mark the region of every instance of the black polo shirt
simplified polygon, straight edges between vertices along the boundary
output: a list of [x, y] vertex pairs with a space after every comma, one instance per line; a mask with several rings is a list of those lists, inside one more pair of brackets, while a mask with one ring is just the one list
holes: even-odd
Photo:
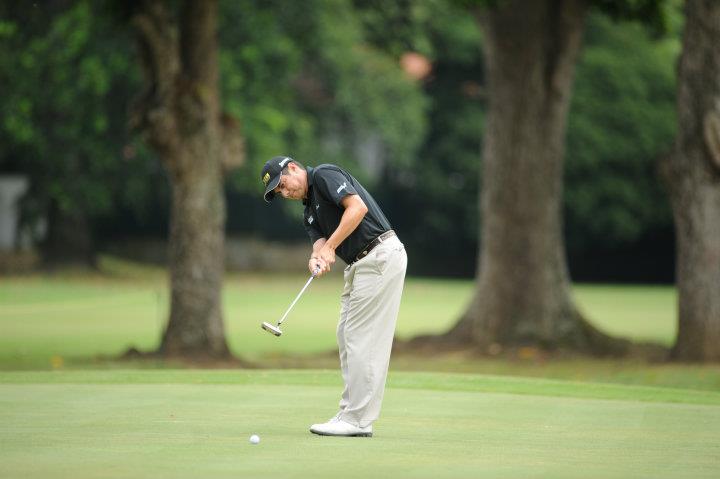
[[391, 225], [374, 199], [353, 176], [337, 166], [329, 164], [324, 164], [313, 168], [307, 166], [308, 190], [308, 198], [302, 202], [305, 206], [304, 215], [304, 225], [313, 244], [320, 238], [329, 238], [339, 225], [344, 209], [340, 203], [345, 196], [352, 194], [358, 194], [366, 205], [368, 210], [358, 227], [337, 247], [336, 254], [348, 264], [352, 263], [359, 252], [379, 235], [391, 229]]

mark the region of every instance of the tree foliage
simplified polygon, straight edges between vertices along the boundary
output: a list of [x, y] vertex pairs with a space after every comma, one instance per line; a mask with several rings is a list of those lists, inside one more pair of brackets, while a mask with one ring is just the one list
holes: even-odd
[[333, 162], [347, 167], [363, 177], [377, 175], [382, 165], [372, 164], [377, 156], [382, 162], [408, 163], [413, 159], [424, 132], [424, 98], [419, 88], [403, 75], [396, 58], [366, 41], [361, 18], [350, 1], [313, 0], [306, 2], [290, 2], [246, 0], [224, 3], [221, 30], [223, 80], [226, 109], [240, 117], [248, 140], [249, 164], [234, 177], [238, 189], [257, 191], [257, 175], [266, 159], [278, 154], [290, 154], [307, 163]]
[[[377, 180], [376, 190], [415, 256], [410, 265], [412, 272], [473, 274], [477, 235], [478, 158], [480, 153], [486, 95], [481, 51], [482, 37], [464, 2], [441, 0], [387, 2], [376, 0], [311, 0], [307, 2], [242, 0], [220, 3], [220, 63], [224, 109], [239, 118], [246, 141], [248, 162], [228, 180], [229, 231], [304, 239], [302, 228], [291, 229], [292, 220], [269, 223], [259, 192], [258, 173], [265, 159], [281, 152], [310, 164], [336, 161], [366, 181]], [[163, 234], [168, 206], [166, 178], [156, 159], [127, 132], [127, 104], [140, 84], [131, 35], [104, 2], [67, 0], [35, 7], [32, 2], [3, 2], [0, 6], [0, 75], [4, 90], [0, 100], [0, 171], [24, 172], [32, 178], [32, 189], [24, 204], [26, 218], [46, 216], [53, 201], [68, 211], [83, 211], [99, 235]], [[632, 248], [654, 231], [670, 228], [671, 218], [654, 173], [655, 159], [669, 147], [674, 131], [674, 62], [679, 50], [679, 15], [676, 2], [597, 1], [589, 19], [585, 44], [577, 68], [576, 88], [569, 117], [565, 198], [566, 236], [572, 259], [586, 257], [599, 249]], [[421, 53], [432, 61], [431, 75], [419, 82], [409, 79], [399, 66], [399, 58], [408, 51]], [[666, 29], [666, 36], [619, 18], [646, 18]], [[657, 256], [654, 262], [671, 261], [664, 256]]]
[[596, 14], [589, 19], [585, 48], [578, 65], [575, 91], [569, 117], [565, 204], [570, 232], [567, 240], [574, 249], [636, 242], [646, 231], [669, 225], [671, 221], [668, 205], [656, 172], [656, 161], [670, 148], [675, 131], [675, 78], [673, 66], [679, 50], [678, 37], [670, 36], [660, 39], [652, 38], [644, 26], [626, 21], [617, 23], [602, 15]]
[[1, 83], [7, 87], [0, 99], [0, 109], [3, 113], [0, 129], [0, 161], [4, 169], [27, 174], [31, 179], [31, 189], [23, 204], [23, 215], [28, 225], [47, 215], [52, 204], [63, 214], [78, 214], [92, 219], [110, 213], [122, 200], [133, 201], [138, 205], [149, 196], [147, 183], [140, 181], [147, 158], [135, 144], [126, 129], [126, 98], [137, 79], [129, 63], [130, 39], [92, 2], [83, 0], [71, 3], [58, 2], [44, 9], [28, 2], [4, 5], [0, 33], [4, 38], [0, 43]]
[[[679, 48], [679, 10], [666, 11], [669, 30], [665, 36], [658, 36], [650, 29], [634, 21], [614, 19], [596, 8], [589, 16], [584, 46], [577, 65], [575, 87], [568, 123], [564, 204], [568, 248], [583, 277], [610, 280], [614, 278], [659, 278], [673, 269], [670, 254], [673, 245], [664, 237], [651, 259], [634, 260], [633, 253], [656, 231], [670, 231], [672, 221], [667, 203], [655, 170], [656, 160], [670, 148], [675, 129], [674, 76], [673, 67]], [[461, 10], [448, 8], [442, 15], [434, 15], [429, 28], [430, 50], [436, 57], [432, 77], [424, 86], [430, 101], [429, 129], [415, 168], [394, 171], [385, 181], [398, 211], [422, 211], [422, 215], [398, 215], [400, 228], [411, 233], [406, 240], [416, 249], [426, 253], [414, 262], [415, 271], [430, 272], [451, 271], [455, 274], [473, 275], [474, 267], [472, 260], [477, 239], [477, 163], [484, 120], [484, 100], [486, 96], [480, 47], [482, 39], [473, 18]], [[605, 260], [605, 270], [601, 272], [581, 264], [600, 251], [616, 254], [618, 264]], [[646, 277], [639, 274], [648, 261], [656, 265]]]
[[425, 80], [424, 88], [429, 101], [429, 129], [415, 164], [409, 168], [390, 168], [382, 187], [388, 200], [384, 202], [398, 229], [404, 232], [403, 240], [409, 245], [410, 251], [423, 252], [414, 257], [412, 264], [415, 272], [451, 275], [473, 275], [478, 228], [477, 204], [478, 184], [478, 168], [484, 119], [484, 76], [481, 52], [481, 32], [474, 18], [457, 6], [450, 4], [445, 8], [434, 10], [425, 28], [426, 36], [420, 39], [414, 49], [426, 53], [434, 60], [432, 74]]

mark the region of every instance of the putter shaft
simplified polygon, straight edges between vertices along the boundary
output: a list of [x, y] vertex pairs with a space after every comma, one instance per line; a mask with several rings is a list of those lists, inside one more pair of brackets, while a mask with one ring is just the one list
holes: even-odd
[[291, 304], [281, 319], [278, 321], [277, 326], [279, 327], [283, 322], [296, 303], [302, 295], [314, 278], [317, 273], [314, 273], [308, 280], [302, 289]]
[[314, 278], [319, 272], [320, 268], [318, 267], [313, 273], [299, 293], [289, 307], [283, 316], [278, 322], [276, 326], [270, 325], [272, 324], [266, 322], [262, 323], [261, 327], [265, 330], [276, 336], [280, 336], [282, 333], [280, 326], [283, 322], [296, 303], [302, 295]]

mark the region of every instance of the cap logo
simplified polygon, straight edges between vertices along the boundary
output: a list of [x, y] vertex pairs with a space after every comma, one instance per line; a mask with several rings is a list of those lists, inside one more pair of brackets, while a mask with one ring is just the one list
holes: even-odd
[[266, 187], [270, 179], [270, 174], [266, 172], [262, 179], [263, 182]]

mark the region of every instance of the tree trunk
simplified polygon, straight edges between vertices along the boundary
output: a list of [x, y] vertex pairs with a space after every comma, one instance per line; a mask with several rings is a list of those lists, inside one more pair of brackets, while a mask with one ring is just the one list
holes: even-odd
[[676, 268], [679, 308], [678, 336], [671, 354], [674, 359], [688, 361], [720, 361], [720, 47], [720, 2], [712, 0], [688, 0], [685, 7], [686, 15], [683, 48], [678, 67], [678, 93], [677, 97], [679, 130], [673, 152], [662, 165], [673, 209], [677, 241]]
[[[170, 320], [161, 346], [163, 353], [172, 356], [193, 356], [207, 354], [222, 357], [228, 354], [224, 334], [220, 292], [222, 288], [225, 208], [219, 163], [205, 165], [204, 171], [186, 175], [181, 175], [172, 182], [172, 202], [169, 246], [170, 250], [171, 300]], [[198, 151], [188, 151], [187, 156], [203, 155]], [[198, 142], [199, 148], [204, 142]]]
[[224, 358], [229, 356], [224, 331], [221, 304], [221, 292], [223, 272], [225, 209], [223, 190], [223, 169], [225, 164], [223, 140], [225, 133], [220, 111], [217, 29], [217, 0], [186, 0], [183, 4], [177, 25], [167, 10], [167, 5], [159, 0], [145, 0], [132, 18], [138, 30], [141, 60], [148, 88], [135, 103], [133, 125], [145, 134], [167, 170], [172, 189], [172, 204], [170, 224], [170, 263], [171, 303], [170, 317], [159, 352], [167, 356]]
[[562, 185], [566, 120], [571, 93], [576, 59], [581, 43], [586, 7], [582, 0], [548, 0], [529, 2], [515, 0], [499, 3], [498, 7], [485, 9], [480, 15], [484, 36], [489, 101], [484, 140], [480, 198], [481, 226], [479, 257], [475, 294], [468, 309], [448, 337], [458, 341], [470, 341], [486, 350], [504, 346], [530, 345], [546, 349], [567, 348], [596, 352], [609, 352], [610, 347], [619, 345], [595, 330], [581, 318], [573, 302], [562, 233]]

